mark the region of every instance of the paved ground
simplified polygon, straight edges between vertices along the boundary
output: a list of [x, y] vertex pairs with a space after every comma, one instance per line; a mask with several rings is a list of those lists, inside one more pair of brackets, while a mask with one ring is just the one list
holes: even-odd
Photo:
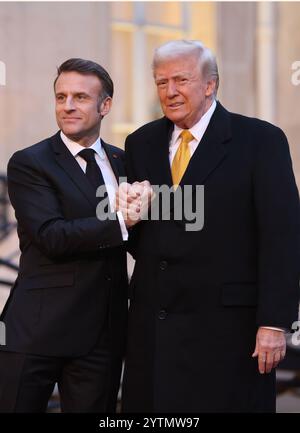
[[285, 392], [285, 393], [278, 396], [277, 401], [277, 412], [280, 413], [300, 413], [300, 388], [297, 388], [297, 389]]
[[[299, 384], [300, 378], [300, 364], [298, 370], [287, 370], [277, 369], [277, 382], [278, 386], [277, 405], [277, 412], [282, 413], [300, 413], [300, 388]], [[300, 363], [300, 357], [298, 362]], [[296, 380], [297, 381], [296, 386], [295, 385]]]

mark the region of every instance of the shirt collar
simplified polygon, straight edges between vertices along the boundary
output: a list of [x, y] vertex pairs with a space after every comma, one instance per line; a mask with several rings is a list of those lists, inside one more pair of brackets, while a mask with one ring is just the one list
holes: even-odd
[[[74, 157], [76, 157], [80, 151], [86, 148], [78, 143], [69, 139], [62, 131], [60, 131], [60, 135], [62, 140], [69, 150]], [[103, 155], [103, 150], [100, 137], [98, 137], [96, 141], [90, 146], [89, 145], [89, 149], [93, 149], [101, 158]]]
[[[210, 107], [196, 124], [192, 126], [189, 130], [197, 141], [198, 142], [200, 142], [214, 112], [217, 105], [215, 100], [214, 99]], [[177, 125], [174, 125], [174, 129], [173, 134], [174, 144], [177, 140], [183, 129], [178, 127]]]

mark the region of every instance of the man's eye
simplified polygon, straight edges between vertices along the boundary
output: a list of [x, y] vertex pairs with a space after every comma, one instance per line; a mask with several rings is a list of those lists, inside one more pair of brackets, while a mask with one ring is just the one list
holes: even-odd
[[157, 85], [159, 88], [163, 88], [167, 86], [165, 85], [168, 83], [164, 82], [158, 82]]
[[77, 98], [79, 101], [84, 100], [85, 99], [85, 95], [78, 95]]
[[57, 97], [56, 95], [56, 99], [58, 102], [62, 102], [64, 100], [64, 96], [62, 95], [58, 95]]

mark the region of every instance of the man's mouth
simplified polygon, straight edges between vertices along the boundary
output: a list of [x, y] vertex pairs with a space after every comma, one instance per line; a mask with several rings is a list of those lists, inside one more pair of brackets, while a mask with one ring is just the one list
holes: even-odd
[[183, 104], [182, 102], [178, 102], [174, 103], [176, 102], [173, 103], [168, 105], [168, 108], [175, 109], [182, 106]]

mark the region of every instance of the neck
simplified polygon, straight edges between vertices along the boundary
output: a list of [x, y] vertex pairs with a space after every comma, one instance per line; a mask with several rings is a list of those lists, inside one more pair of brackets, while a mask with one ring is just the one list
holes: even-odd
[[64, 134], [68, 137], [67, 138], [77, 143], [82, 146], [87, 148], [94, 144], [99, 137], [100, 130], [99, 132], [87, 136], [71, 135]]
[[198, 118], [194, 123], [193, 125], [189, 126], [189, 128], [190, 128], [200, 121], [200, 120], [207, 112], [210, 108], [214, 100], [215, 99], [210, 99], [208, 100], [207, 100], [204, 107], [203, 108], [202, 112], [201, 112], [199, 117]]

